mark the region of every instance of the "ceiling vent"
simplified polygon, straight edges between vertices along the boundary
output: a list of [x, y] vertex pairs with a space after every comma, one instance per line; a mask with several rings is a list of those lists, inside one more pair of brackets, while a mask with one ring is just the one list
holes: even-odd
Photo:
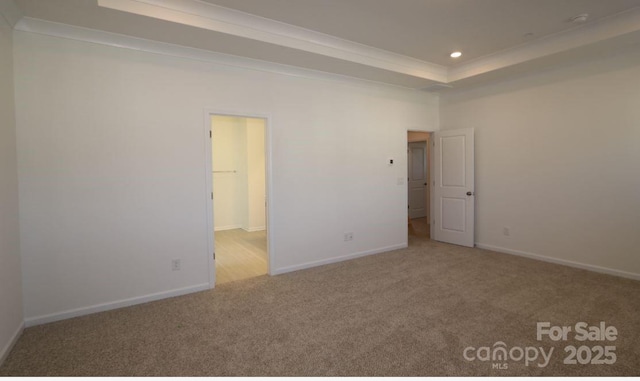
[[584, 23], [588, 20], [589, 14], [585, 13], [575, 16], [570, 18], [569, 21], [573, 23], [579, 24]]

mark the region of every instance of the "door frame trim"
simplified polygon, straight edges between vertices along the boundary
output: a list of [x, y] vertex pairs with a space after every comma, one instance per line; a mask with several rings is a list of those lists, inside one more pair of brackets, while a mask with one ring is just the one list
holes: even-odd
[[[423, 130], [407, 129], [404, 136], [405, 142], [405, 149], [408, 149], [409, 139], [409, 133], [413, 132], [418, 133], [425, 133], [429, 135], [429, 139], [427, 142], [427, 169], [429, 186], [429, 196], [428, 200], [429, 204], [429, 212], [427, 218], [429, 219], [430, 231], [430, 237], [433, 237], [433, 207], [434, 203], [433, 196], [433, 167], [434, 163], [433, 158], [433, 145], [434, 133], [438, 130]], [[408, 206], [408, 195], [409, 185], [407, 180], [405, 188], [406, 205]], [[406, 215], [405, 214], [404, 224], [409, 218], [409, 210], [408, 207], [404, 208]], [[408, 179], [409, 162], [407, 161], [405, 167], [405, 173]], [[408, 238], [408, 231], [407, 236]]]
[[212, 141], [211, 134], [212, 128], [211, 117], [215, 115], [222, 116], [230, 116], [234, 117], [263, 119], [265, 122], [265, 183], [266, 203], [265, 210], [266, 214], [267, 246], [267, 274], [271, 275], [274, 268], [275, 256], [273, 233], [274, 222], [273, 188], [272, 167], [272, 141], [271, 124], [272, 118], [270, 114], [252, 112], [248, 111], [226, 110], [211, 108], [205, 108], [203, 112], [203, 129], [205, 160], [205, 186], [207, 233], [207, 254], [209, 271], [209, 284], [210, 288], [215, 288], [216, 278], [215, 262], [213, 255], [215, 249], [213, 211], [213, 201], [212, 197], [213, 189], [212, 162]]

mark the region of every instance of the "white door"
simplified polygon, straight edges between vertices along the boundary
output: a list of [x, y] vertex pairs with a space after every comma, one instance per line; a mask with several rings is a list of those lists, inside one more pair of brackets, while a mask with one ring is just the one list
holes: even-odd
[[474, 247], [474, 133], [473, 129], [460, 129], [435, 132], [434, 137], [434, 216], [433, 239], [454, 244]]
[[427, 217], [426, 207], [427, 193], [427, 148], [426, 141], [422, 142], [413, 142], [408, 144], [408, 192], [409, 214], [409, 219]]

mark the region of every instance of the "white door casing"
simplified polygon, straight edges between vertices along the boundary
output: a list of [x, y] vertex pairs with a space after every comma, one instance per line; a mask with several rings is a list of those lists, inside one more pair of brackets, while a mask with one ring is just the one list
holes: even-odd
[[434, 220], [433, 239], [439, 241], [470, 247], [474, 247], [474, 213], [475, 209], [474, 178], [474, 129], [467, 129], [447, 130], [435, 132], [434, 137]]
[[428, 189], [427, 166], [427, 144], [425, 140], [421, 142], [412, 142], [408, 144], [408, 190], [409, 218], [421, 218], [427, 216], [427, 193]]
[[267, 114], [244, 112], [227, 111], [214, 109], [204, 109], [203, 117], [204, 134], [205, 184], [204, 193], [207, 206], [206, 210], [207, 230], [207, 245], [208, 249], [206, 253], [209, 263], [209, 287], [214, 289], [216, 282], [215, 259], [214, 255], [215, 251], [215, 246], [213, 212], [213, 194], [212, 137], [212, 116], [216, 115], [225, 116], [232, 116], [244, 118], [255, 118], [264, 120], [265, 143], [265, 207], [267, 234], [267, 274], [272, 275], [276, 256], [274, 237], [276, 228], [274, 222], [274, 210], [272, 197], [273, 193], [272, 184], [271, 134], [271, 116]]

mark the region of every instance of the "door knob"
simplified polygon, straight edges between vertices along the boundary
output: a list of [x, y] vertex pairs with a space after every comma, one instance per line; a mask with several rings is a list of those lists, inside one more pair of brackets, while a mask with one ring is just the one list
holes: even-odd
[[470, 191], [469, 191], [465, 194], [468, 196], [472, 196], [474, 193]]

